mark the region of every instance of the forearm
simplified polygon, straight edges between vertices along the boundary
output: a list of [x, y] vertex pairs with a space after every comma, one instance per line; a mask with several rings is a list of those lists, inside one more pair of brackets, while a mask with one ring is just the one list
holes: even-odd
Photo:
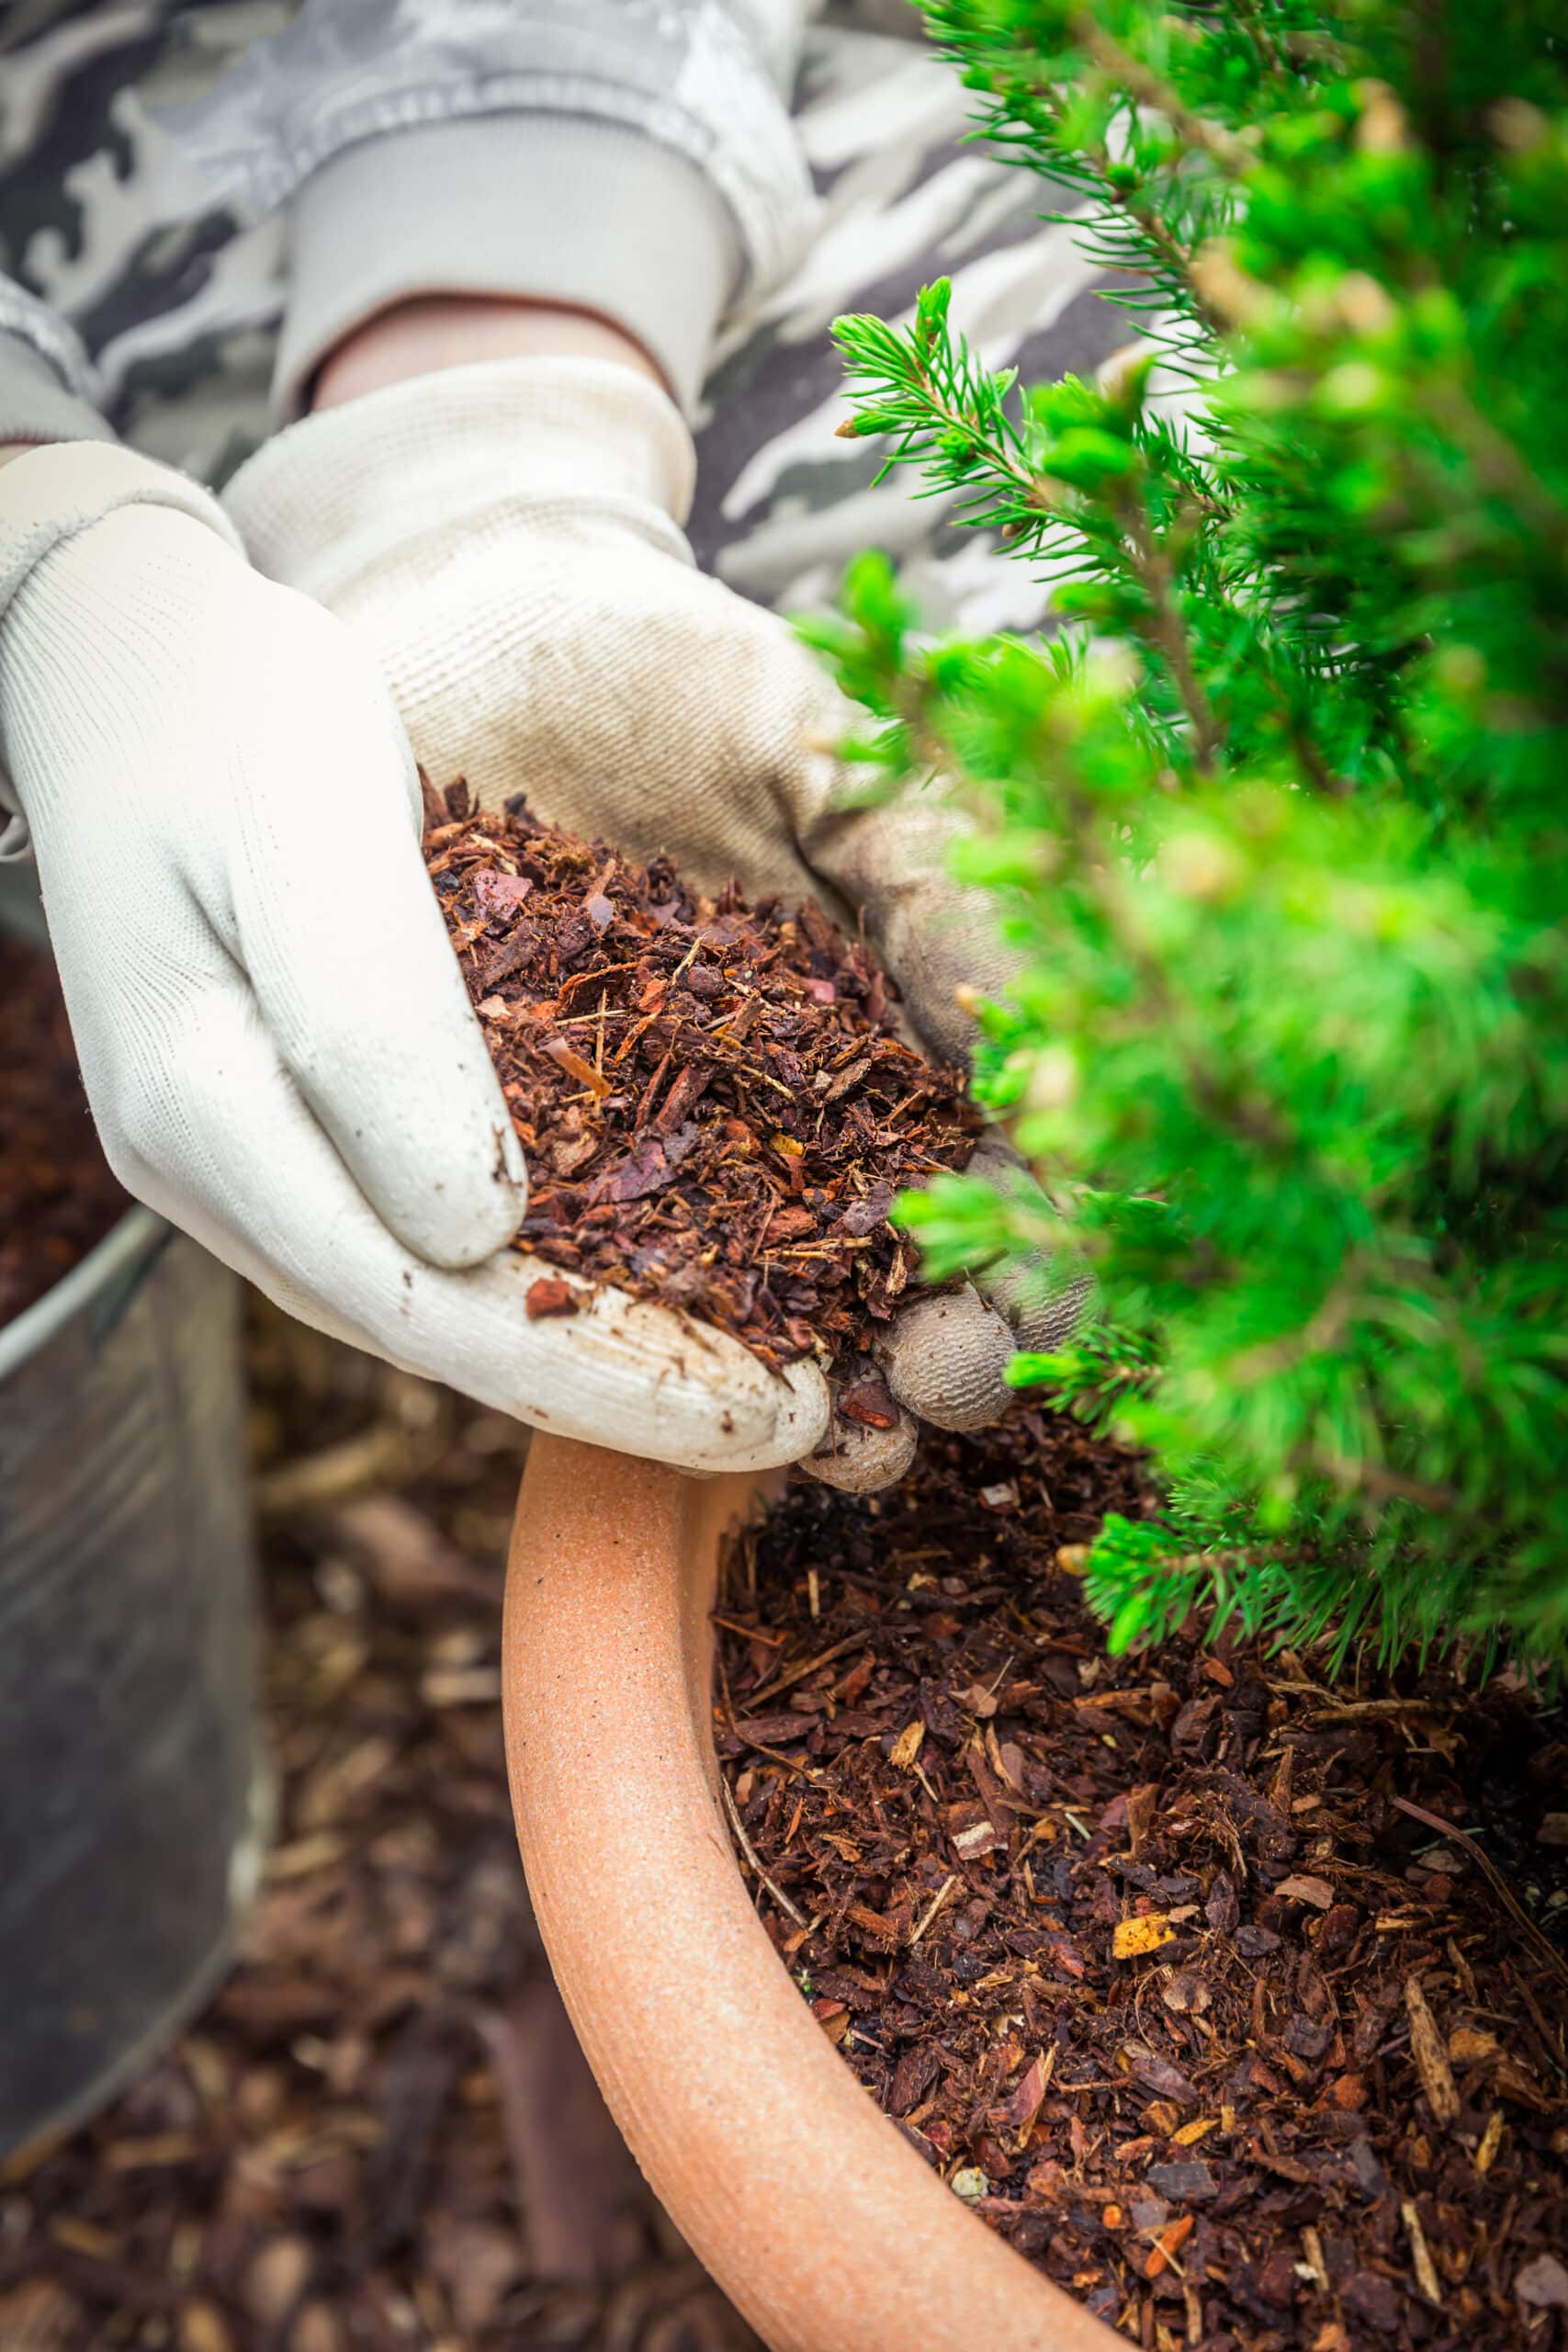
[[399, 381], [481, 361], [539, 356], [564, 356], [611, 361], [631, 368], [667, 389], [662, 373], [645, 348], [610, 321], [589, 311], [522, 299], [436, 295], [412, 299], [375, 314], [338, 344], [317, 372], [309, 401], [313, 410], [330, 409]]

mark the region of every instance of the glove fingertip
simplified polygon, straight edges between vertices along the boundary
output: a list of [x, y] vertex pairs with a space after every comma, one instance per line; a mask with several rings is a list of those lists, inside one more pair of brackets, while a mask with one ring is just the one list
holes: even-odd
[[1006, 1324], [965, 1284], [961, 1290], [921, 1298], [898, 1316], [884, 1350], [886, 1383], [900, 1404], [918, 1418], [949, 1431], [964, 1432], [986, 1428], [1000, 1417], [1010, 1398], [1004, 1376], [1015, 1345]]
[[366, 1189], [384, 1223], [410, 1250], [430, 1266], [456, 1272], [479, 1264], [504, 1249], [516, 1234], [526, 1212], [528, 1186], [521, 1146], [510, 1126], [496, 1123], [484, 1150], [456, 1149], [443, 1168], [435, 1156], [415, 1177], [405, 1168], [394, 1172], [383, 1160], [366, 1182]]
[[800, 1467], [819, 1482], [849, 1493], [873, 1493], [895, 1483], [911, 1467], [918, 1447], [918, 1432], [914, 1420], [905, 1413], [892, 1430], [878, 1430], [847, 1423], [835, 1415], [818, 1448], [801, 1460]]
[[1016, 1270], [986, 1285], [985, 1295], [988, 1304], [1007, 1319], [1013, 1331], [1015, 1347], [1032, 1352], [1050, 1352], [1065, 1345], [1090, 1317], [1095, 1284], [1091, 1276], [1080, 1274], [1066, 1280], [1041, 1262]]

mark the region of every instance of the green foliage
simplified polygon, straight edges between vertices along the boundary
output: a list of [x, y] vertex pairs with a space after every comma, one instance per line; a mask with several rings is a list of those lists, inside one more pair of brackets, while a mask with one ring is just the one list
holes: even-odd
[[1159, 1525], [1110, 1524], [1092, 1555], [1089, 1588], [1119, 1647], [1155, 1637], [1204, 1597], [1257, 1630], [1427, 1648], [1465, 1634], [1554, 1666], [1568, 1658], [1568, 1200], [1563, 1153], [1568, 1096], [1568, 56], [1554, 0], [1486, 11], [1360, 0], [929, 0], [930, 28], [976, 91], [987, 133], [1077, 201], [1079, 233], [1122, 281], [1142, 336], [1102, 381], [1028, 388], [987, 372], [947, 322], [947, 287], [927, 288], [911, 322], [840, 322], [859, 431], [1052, 582], [1059, 627], [1042, 639], [929, 643], [875, 556], [852, 568], [840, 618], [809, 632], [875, 720], [857, 752], [884, 786], [943, 776], [975, 817], [959, 870], [994, 896], [1021, 968], [1006, 1001], [985, 1006], [977, 1084], [1039, 1175], [1045, 1203], [950, 1177], [904, 1204], [937, 1272], [1016, 1261], [1062, 1234], [1096, 1275], [1104, 1320], [1059, 1356], [1019, 1359], [1013, 1374], [1154, 1452], [1170, 1502]]

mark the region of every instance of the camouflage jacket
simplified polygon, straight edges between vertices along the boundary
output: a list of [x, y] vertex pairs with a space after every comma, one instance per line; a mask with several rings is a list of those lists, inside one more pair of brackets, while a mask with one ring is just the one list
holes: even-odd
[[[690, 406], [719, 319], [739, 293], [774, 286], [800, 249], [810, 214], [809, 185], [787, 113], [804, 0], [310, 0], [235, 57], [207, 91], [163, 111], [181, 168], [205, 210], [227, 205], [242, 221], [287, 213], [287, 296], [274, 384], [277, 409], [290, 413], [321, 357], [355, 324], [404, 296], [434, 288], [559, 300], [608, 315], [650, 349]], [[0, 281], [0, 440], [103, 432], [105, 398], [82, 338], [41, 292], [12, 278]], [[53, 45], [80, 56], [138, 28], [166, 32], [170, 10], [153, 0], [54, 11]], [[7, 115], [26, 120], [38, 40], [6, 59]], [[181, 10], [193, 37], [192, 68], [205, 45], [201, 19], [229, 11]]]
[[[1096, 296], [1096, 271], [1053, 213], [1077, 201], [972, 139], [959, 78], [928, 50], [909, 0], [833, 0], [802, 32], [791, 94], [791, 136], [810, 174], [811, 198], [782, 164], [762, 212], [718, 195], [708, 165], [608, 115], [591, 119], [635, 162], [645, 143], [722, 223], [732, 285], [691, 412], [700, 461], [689, 536], [699, 564], [744, 595], [791, 611], [829, 604], [847, 559], [870, 543], [893, 558], [901, 583], [936, 629], [1029, 629], [1041, 624], [1046, 588], [996, 545], [994, 533], [954, 526], [949, 497], [912, 498], [900, 476], [878, 482], [880, 447], [839, 436], [843, 374], [828, 329], [847, 310], [907, 319], [921, 283], [950, 274], [954, 313], [987, 366], [1018, 368], [1026, 381], [1093, 369], [1130, 332], [1122, 312]], [[0, 7], [0, 265], [25, 293], [5, 314], [27, 340], [0, 338], [0, 375], [73, 431], [106, 431], [219, 487], [270, 430], [302, 258], [299, 224], [325, 163], [281, 206], [243, 211], [236, 191], [271, 89], [295, 49], [265, 43], [318, 13], [289, 0], [4, 0]], [[443, 223], [442, 283], [460, 262], [472, 232], [414, 164], [425, 119], [412, 106], [407, 139], [392, 128], [358, 144], [410, 158], [410, 180]], [[577, 119], [503, 107], [506, 141], [491, 200], [510, 211], [519, 151], [572, 134]], [[550, 194], [551, 237], [570, 243], [580, 205], [618, 269], [626, 264], [580, 175]], [[788, 78], [791, 40], [758, 47], [761, 7], [749, 10], [756, 104], [770, 108]], [[686, 11], [560, 0], [560, 18], [675, 23]], [[497, 129], [457, 111], [426, 153]], [[312, 137], [323, 120], [325, 83], [306, 103]], [[218, 187], [193, 162], [193, 124], [209, 168], [227, 175]], [[551, 251], [536, 238], [528, 250], [541, 267]], [[720, 107], [712, 139], [731, 137]], [[752, 153], [737, 160], [761, 188]], [[353, 177], [353, 146], [336, 167]]]

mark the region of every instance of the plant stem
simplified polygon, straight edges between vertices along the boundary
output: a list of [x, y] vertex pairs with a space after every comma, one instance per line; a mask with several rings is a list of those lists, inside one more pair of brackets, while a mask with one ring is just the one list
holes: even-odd
[[1287, 60], [1278, 47], [1258, 0], [1231, 0], [1235, 12], [1243, 24], [1262, 64], [1268, 72], [1281, 78], [1287, 77], [1290, 71]]
[[1122, 187], [1111, 177], [1112, 159], [1104, 145], [1072, 149], [1065, 139], [1062, 115], [1052, 87], [1039, 82], [1009, 91], [1009, 99], [1016, 118], [1053, 141], [1065, 158], [1075, 153], [1094, 176], [1099, 202], [1122, 214], [1147, 242], [1158, 262], [1179, 284], [1194, 322], [1216, 337], [1226, 331], [1226, 322], [1207, 303], [1193, 279], [1190, 254], [1172, 230], [1145, 201], [1140, 201], [1140, 191]]
[[1167, 663], [1192, 731], [1195, 774], [1206, 781], [1213, 779], [1219, 735], [1211, 706], [1192, 663], [1190, 647], [1173, 597], [1174, 579], [1168, 553], [1155, 539], [1141, 502], [1133, 501], [1127, 525], [1136, 561], [1137, 575], [1154, 608], [1145, 632]]
[[1552, 548], [1560, 561], [1568, 561], [1568, 516], [1508, 437], [1477, 408], [1465, 391], [1456, 385], [1436, 382], [1426, 389], [1428, 411], [1463, 450], [1486, 492], [1514, 503], [1529, 524]]
[[1164, 115], [1190, 148], [1200, 150], [1231, 176], [1239, 177], [1250, 167], [1254, 159], [1247, 144], [1224, 127], [1191, 110], [1169, 85], [1162, 81], [1103, 28], [1088, 9], [1078, 9], [1072, 19], [1073, 37], [1104, 71], [1136, 100]]
[[1462, 1500], [1454, 1487], [1424, 1483], [1370, 1461], [1350, 1459], [1329, 1449], [1313, 1448], [1304, 1455], [1306, 1464], [1348, 1490], [1363, 1492], [1375, 1501], [1405, 1499], [1427, 1509], [1447, 1513], [1459, 1510]]

